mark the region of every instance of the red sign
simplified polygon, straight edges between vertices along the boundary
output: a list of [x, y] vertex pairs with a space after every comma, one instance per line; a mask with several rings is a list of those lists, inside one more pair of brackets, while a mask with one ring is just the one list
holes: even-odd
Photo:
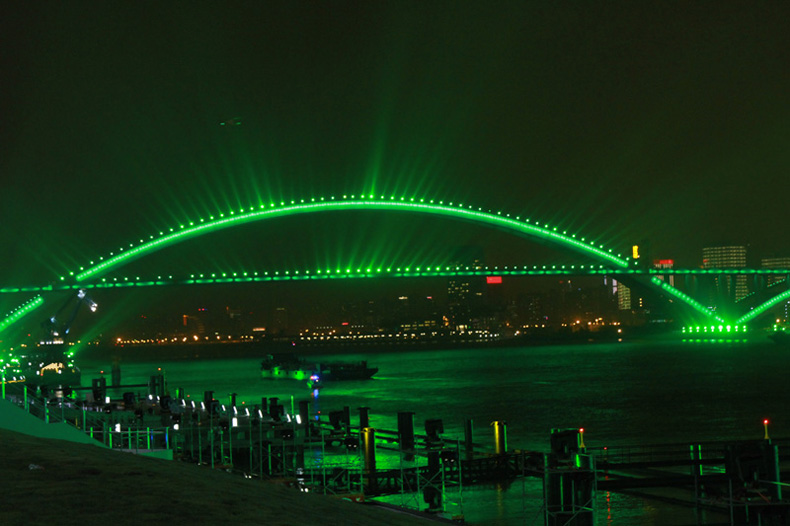
[[487, 276], [486, 279], [486, 283], [489, 284], [501, 284], [502, 282], [502, 277], [500, 276]]

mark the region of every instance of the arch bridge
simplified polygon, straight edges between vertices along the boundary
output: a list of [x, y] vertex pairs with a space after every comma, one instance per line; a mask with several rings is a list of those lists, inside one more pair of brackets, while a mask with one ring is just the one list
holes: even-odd
[[[682, 269], [664, 270], [641, 268], [636, 261], [594, 242], [532, 219], [475, 207], [461, 203], [390, 196], [353, 195], [338, 197], [303, 199], [264, 204], [183, 223], [122, 247], [58, 278], [48, 285], [40, 286], [0, 287], [0, 293], [37, 293], [0, 320], [0, 331], [4, 330], [44, 304], [47, 293], [60, 290], [179, 284], [238, 283], [292, 280], [347, 278], [459, 276], [470, 275], [608, 275], [663, 298], [705, 323], [746, 324], [769, 312], [772, 307], [790, 299], [789, 279], [790, 269]], [[107, 274], [159, 250], [202, 235], [248, 223], [281, 217], [349, 210], [372, 210], [384, 212], [402, 212], [442, 217], [478, 224], [584, 256], [593, 264], [572, 266], [479, 268], [449, 267], [351, 269], [324, 269], [254, 273], [250, 275], [201, 275], [177, 278], [170, 276], [151, 279], [107, 279]], [[685, 292], [669, 284], [665, 276], [724, 276], [733, 274], [760, 276], [770, 274], [784, 276], [784, 281], [772, 287], [769, 294], [760, 293], [733, 308], [713, 311]]]

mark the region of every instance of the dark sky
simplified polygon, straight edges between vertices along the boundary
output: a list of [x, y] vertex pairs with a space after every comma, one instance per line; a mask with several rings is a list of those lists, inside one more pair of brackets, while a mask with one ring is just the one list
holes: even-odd
[[[790, 8], [780, 3], [722, 2], [296, 2], [6, 2], [0, 7], [1, 213], [0, 281], [4, 285], [43, 284], [119, 247], [190, 219], [264, 201], [363, 192], [453, 200], [542, 220], [624, 251], [633, 243], [649, 240], [654, 256], [674, 258], [683, 266], [698, 266], [703, 244], [748, 242], [752, 256], [790, 255], [787, 236], [790, 159]], [[148, 262], [165, 272], [203, 268], [304, 267], [348, 262], [441, 260], [455, 245], [483, 244], [492, 264], [532, 263], [534, 245], [463, 224], [425, 218], [340, 215], [303, 217], [249, 226], [172, 248]], [[219, 126], [220, 121], [239, 117], [241, 126]]]

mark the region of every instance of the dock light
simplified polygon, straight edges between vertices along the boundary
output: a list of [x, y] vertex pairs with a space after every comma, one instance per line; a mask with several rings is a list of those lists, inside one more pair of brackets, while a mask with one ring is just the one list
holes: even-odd
[[109, 404], [110, 402], [110, 398], [111, 397], [107, 396], [105, 398], [105, 404]]
[[237, 417], [233, 417], [232, 420], [232, 427], [238, 427], [238, 421]]
[[584, 428], [580, 428], [579, 430], [580, 438], [580, 443], [579, 447], [582, 449], [585, 449], [584, 438]]
[[768, 419], [764, 419], [763, 423], [764, 425], [764, 429], [765, 433], [764, 434], [764, 438], [765, 440], [769, 440], [768, 427], [769, 421]]
[[175, 431], [178, 431], [179, 429], [179, 424], [177, 423], [175, 423], [173, 427]]
[[286, 414], [286, 416], [287, 422], [291, 422], [291, 418], [290, 414]]
[[246, 416], [250, 416], [249, 408], [245, 408], [245, 414]]
[[205, 406], [205, 403], [203, 402], [201, 402], [201, 408], [204, 412], [206, 408]]
[[221, 407], [222, 411], [225, 412], [226, 412], [226, 408], [224, 404]]
[[196, 407], [195, 401], [193, 400], [192, 399], [191, 404], [192, 409], [195, 409]]
[[295, 418], [296, 418], [296, 422], [297, 424], [301, 424], [301, 418], [299, 414], [297, 414]]
[[115, 432], [121, 433], [121, 424], [119, 423], [118, 422], [115, 426]]
[[235, 406], [233, 406], [233, 411], [234, 415], [237, 415], [238, 414], [237, 407]]

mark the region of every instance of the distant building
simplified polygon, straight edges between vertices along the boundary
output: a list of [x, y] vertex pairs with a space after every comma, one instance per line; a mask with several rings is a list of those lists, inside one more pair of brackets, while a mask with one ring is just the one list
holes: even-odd
[[[762, 258], [761, 263], [761, 268], [766, 269], [790, 269], [790, 257], [769, 257], [767, 258]], [[788, 277], [783, 274], [772, 274], [767, 276], [766, 282], [769, 286], [784, 280]]]
[[[738, 269], [746, 267], [746, 246], [738, 245], [706, 247], [702, 248], [703, 268], [708, 269]], [[724, 275], [715, 277], [714, 282], [715, 292], [712, 291], [710, 306], [715, 308], [718, 302], [717, 298], [723, 296], [738, 301], [749, 293], [746, 275]]]
[[[480, 276], [457, 276], [449, 279], [447, 289], [447, 299], [451, 325], [455, 328], [460, 327], [469, 328], [474, 325], [474, 319], [478, 316], [485, 301], [486, 279]], [[458, 249], [454, 256], [453, 266], [461, 270], [479, 270], [483, 268], [484, 250], [478, 246], [466, 246]]]
[[[670, 259], [655, 259], [653, 262], [653, 268], [660, 270], [669, 270], [673, 269], [674, 265], [674, 260]], [[660, 274], [656, 276], [660, 280], [665, 281], [671, 286], [675, 287], [675, 277], [673, 273], [667, 276]]]

